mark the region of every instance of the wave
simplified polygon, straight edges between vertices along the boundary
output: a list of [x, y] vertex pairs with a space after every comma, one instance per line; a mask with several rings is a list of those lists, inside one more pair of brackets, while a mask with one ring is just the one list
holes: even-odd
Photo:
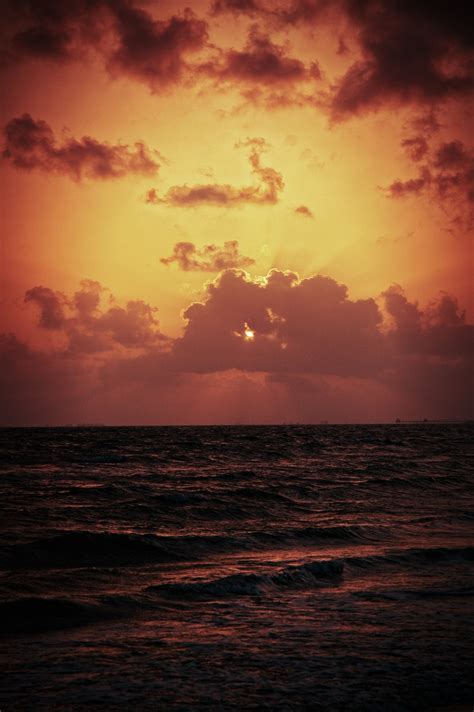
[[357, 557], [345, 557], [327, 560], [319, 560], [297, 565], [289, 566], [276, 573], [241, 573], [233, 574], [209, 581], [193, 581], [163, 584], [149, 587], [147, 591], [163, 595], [194, 599], [233, 596], [253, 596], [291, 588], [315, 588], [338, 585], [346, 571], [353, 573], [356, 568], [359, 574], [361, 569], [387, 568], [411, 565], [418, 567], [421, 563], [426, 565], [457, 561], [471, 561], [474, 557], [474, 547], [417, 549], [380, 555]]
[[308, 543], [322, 541], [331, 541], [352, 543], [384, 540], [393, 536], [393, 533], [386, 527], [375, 527], [364, 525], [341, 525], [339, 526], [327, 526], [315, 527], [311, 526], [291, 529], [285, 531], [267, 532], [259, 532], [255, 534], [255, 538], [265, 541], [278, 543], [284, 540], [289, 542], [292, 540], [303, 542], [307, 539]]
[[188, 598], [202, 598], [228, 596], [257, 595], [273, 589], [304, 588], [337, 584], [343, 574], [343, 563], [339, 561], [320, 561], [299, 565], [286, 567], [280, 572], [269, 574], [242, 573], [229, 575], [212, 581], [201, 581], [163, 584], [149, 587], [148, 591], [166, 595]]
[[389, 532], [382, 528], [358, 526], [322, 526], [270, 531], [251, 531], [238, 535], [214, 535], [164, 536], [82, 531], [63, 532], [53, 537], [39, 539], [24, 543], [11, 545], [4, 548], [0, 557], [0, 567], [5, 568], [74, 568], [88, 566], [118, 566], [156, 564], [198, 559], [217, 553], [260, 550], [270, 547], [279, 548], [317, 545], [321, 543], [365, 543], [369, 541], [380, 541], [390, 536]]
[[360, 568], [390, 567], [419, 566], [425, 565], [427, 566], [455, 562], [465, 562], [474, 560], [474, 547], [470, 546], [462, 547], [444, 547], [422, 548], [390, 552], [380, 555], [357, 557], [349, 557], [344, 560], [349, 566]]

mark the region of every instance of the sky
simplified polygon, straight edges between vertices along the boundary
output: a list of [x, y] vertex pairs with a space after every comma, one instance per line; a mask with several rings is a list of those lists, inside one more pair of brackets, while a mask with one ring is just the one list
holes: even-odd
[[125, 0], [5, 0], [0, 11], [1, 139], [1, 425], [278, 423], [361, 422], [473, 418], [473, 372], [472, 229], [474, 221], [474, 153], [471, 141], [474, 57], [468, 3], [413, 3], [402, 0], [201, 0], [192, 3]]

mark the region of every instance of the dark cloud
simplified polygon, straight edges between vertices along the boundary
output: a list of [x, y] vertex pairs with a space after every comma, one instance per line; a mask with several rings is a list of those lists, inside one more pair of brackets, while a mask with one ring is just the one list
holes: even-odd
[[430, 174], [429, 173], [414, 179], [410, 179], [403, 181], [396, 179], [386, 190], [386, 194], [392, 198], [401, 198], [410, 195], [417, 195], [422, 192], [430, 181]]
[[106, 309], [101, 309], [101, 298], [104, 290], [99, 283], [91, 280], [83, 280], [81, 287], [70, 299], [60, 292], [55, 292], [49, 288], [40, 286], [28, 290], [25, 296], [25, 301], [35, 303], [39, 311], [39, 327], [55, 330], [64, 338], [65, 352], [71, 354], [87, 354], [111, 350], [118, 347], [133, 349], [140, 349], [154, 345], [165, 340], [159, 329], [159, 324], [155, 317], [157, 309], [140, 300], [131, 300], [123, 307], [113, 304]]
[[[280, 85], [270, 84], [267, 86], [254, 84], [253, 86], [245, 88], [241, 87], [240, 93], [243, 99], [242, 104], [236, 108], [236, 112], [249, 105], [255, 108], [258, 107], [271, 111], [294, 107], [307, 108], [313, 108], [318, 105], [318, 101], [312, 91], [304, 91], [294, 88], [284, 87]], [[311, 73], [314, 79], [319, 79], [320, 75], [320, 70], [317, 63], [312, 63]]]
[[434, 157], [434, 166], [440, 169], [457, 170], [459, 167], [472, 166], [473, 158], [467, 151], [462, 142], [458, 141], [451, 141], [453, 142], [444, 143], [439, 146]]
[[405, 150], [410, 159], [416, 162], [420, 161], [424, 158], [428, 151], [428, 143], [426, 139], [422, 136], [417, 136], [405, 139], [403, 139], [401, 145]]
[[214, 244], [206, 245], [199, 249], [192, 242], [179, 242], [174, 245], [173, 252], [170, 257], [159, 259], [163, 264], [168, 265], [176, 262], [179, 268], [184, 271], [220, 272], [220, 271], [231, 268], [243, 268], [254, 264], [255, 260], [239, 254], [239, 248], [238, 241], [234, 240], [225, 242], [223, 248]]
[[274, 204], [278, 202], [279, 194], [284, 188], [283, 176], [275, 169], [261, 165], [261, 154], [268, 148], [268, 144], [262, 138], [253, 138], [241, 143], [236, 147], [246, 147], [250, 149], [249, 160], [253, 174], [257, 179], [257, 183], [251, 186], [235, 187], [228, 184], [211, 184], [174, 186], [170, 187], [164, 197], [160, 198], [155, 188], [148, 191], [145, 201], [152, 204], [165, 204], [180, 207], [192, 207], [202, 205], [212, 205], [220, 207], [229, 207], [246, 204]]
[[474, 195], [474, 153], [466, 148], [462, 142], [457, 140], [439, 144], [436, 149], [430, 150], [429, 146], [425, 139], [421, 137], [403, 140], [402, 145], [408, 151], [409, 157], [418, 164], [420, 173], [418, 177], [402, 181], [398, 179], [385, 189], [386, 195], [392, 198], [402, 198], [408, 195], [426, 193], [442, 205], [459, 225], [469, 227], [474, 219], [473, 211]]
[[87, 178], [98, 180], [105, 180], [125, 177], [128, 173], [149, 176], [155, 175], [158, 170], [157, 153], [150, 151], [144, 143], [138, 141], [132, 148], [127, 145], [102, 142], [87, 136], [80, 139], [68, 138], [59, 143], [50, 127], [44, 120], [34, 120], [28, 113], [13, 119], [7, 123], [4, 129], [5, 145], [2, 156], [16, 167], [26, 170], [38, 169], [43, 171], [66, 175], [76, 180]]
[[465, 314], [460, 309], [455, 297], [443, 293], [423, 309], [416, 303], [410, 303], [399, 286], [393, 286], [384, 293], [386, 309], [393, 321], [392, 326], [385, 337], [394, 355], [394, 367], [385, 372], [382, 379], [405, 399], [410, 398], [417, 406], [417, 413], [423, 408], [425, 417], [436, 418], [454, 417], [473, 418], [473, 386], [474, 326], [465, 323]]
[[441, 125], [438, 119], [437, 110], [432, 106], [428, 111], [414, 117], [409, 120], [412, 130], [419, 133], [426, 138], [430, 138], [441, 129]]
[[106, 21], [113, 10], [114, 0], [73, 0], [69, 2], [59, 3], [54, 0], [6, 0], [2, 7], [3, 20], [7, 38], [3, 53], [6, 60], [13, 61], [28, 57], [35, 57], [61, 63], [81, 58], [86, 48], [100, 45], [100, 40], [106, 29]]
[[214, 14], [232, 13], [237, 15], [241, 14], [253, 17], [258, 16], [271, 20], [278, 24], [295, 24], [312, 22], [326, 12], [331, 5], [330, 0], [288, 0], [288, 2], [281, 2], [277, 3], [270, 0], [214, 0], [212, 10]]
[[[212, 48], [217, 56], [203, 61], [198, 52], [210, 48], [207, 23], [188, 9], [165, 19], [155, 19], [147, 3], [130, 0], [76, 0], [60, 3], [55, 0], [7, 0], [4, 18], [7, 39], [2, 51], [3, 61], [17, 61], [28, 56], [59, 62], [83, 59], [91, 52], [99, 56], [112, 75], [126, 76], [146, 85], [154, 92], [164, 90], [178, 82], [190, 80], [197, 75], [207, 74], [218, 81], [259, 85], [284, 86], [320, 77], [321, 73], [316, 61], [309, 69], [297, 58], [288, 56], [285, 50], [270, 39], [270, 30], [275, 27], [290, 26], [329, 27], [334, 34], [337, 52], [346, 53], [345, 40], [341, 32], [353, 32], [361, 55], [334, 84], [328, 92], [327, 101], [333, 120], [339, 120], [374, 109], [388, 103], [433, 105], [450, 97], [462, 96], [474, 90], [472, 34], [468, 20], [471, 8], [467, 0], [460, 0], [454, 8], [445, 3], [410, 3], [403, 0], [294, 0], [278, 3], [262, 0], [214, 0], [212, 14], [230, 13], [246, 15], [266, 25], [265, 32], [253, 29], [244, 50]], [[307, 97], [306, 103], [321, 106], [319, 97]], [[283, 95], [279, 101], [264, 102], [270, 108], [282, 105]], [[299, 106], [303, 99], [296, 95], [291, 101]]]
[[474, 354], [474, 326], [465, 323], [465, 314], [460, 309], [456, 299], [450, 295], [443, 293], [423, 310], [417, 304], [409, 302], [400, 286], [394, 285], [383, 293], [387, 312], [393, 320], [392, 328], [386, 337], [394, 343], [396, 352], [400, 354], [427, 355], [440, 358], [459, 359], [469, 362]]
[[422, 316], [417, 303], [410, 303], [406, 297], [403, 290], [400, 285], [393, 285], [383, 293], [385, 304], [385, 308], [388, 314], [393, 320], [393, 324], [392, 333], [406, 335], [410, 338], [415, 334], [420, 333], [422, 321]]
[[253, 371], [277, 371], [330, 373], [340, 375], [374, 375], [383, 364], [384, 340], [378, 328], [382, 319], [374, 300], [348, 300], [346, 287], [329, 278], [320, 276], [300, 280], [295, 273], [272, 270], [265, 280], [252, 280], [242, 271], [228, 270], [208, 286], [205, 302], [192, 304], [184, 313], [187, 323], [183, 337], [175, 342], [173, 349], [174, 358], [182, 370], [202, 372], [220, 371], [232, 368]]
[[113, 306], [98, 317], [94, 326], [94, 331], [109, 333], [116, 343], [129, 348], [142, 347], [162, 339], [162, 335], [158, 331], [158, 323], [155, 317], [156, 308], [152, 307], [141, 300], [132, 300], [127, 302], [126, 307]]
[[251, 15], [260, 14], [262, 11], [260, 3], [259, 3], [254, 0], [215, 0], [212, 4], [212, 12], [215, 14], [219, 14], [230, 13]]
[[459, 326], [465, 324], [465, 311], [461, 310], [456, 298], [446, 293], [441, 293], [438, 299], [427, 306], [426, 313], [428, 323], [437, 326]]
[[40, 314], [39, 325], [44, 328], [53, 330], [60, 329], [65, 325], [65, 319], [64, 308], [66, 304], [65, 298], [62, 294], [55, 292], [47, 287], [37, 286], [27, 291], [25, 295], [25, 302], [36, 303], [40, 310]]
[[341, 56], [348, 54], [349, 50], [349, 49], [344, 39], [344, 37], [340, 36], [338, 40], [338, 43], [337, 54]]
[[127, 75], [145, 83], [156, 92], [160, 87], [170, 85], [180, 80], [186, 67], [185, 55], [203, 48], [208, 41], [207, 23], [197, 18], [188, 8], [181, 17], [175, 15], [165, 21], [156, 21], [146, 12], [124, 3], [118, 3], [115, 16], [119, 46], [107, 63], [112, 72]]
[[86, 280], [70, 298], [47, 287], [32, 288], [25, 297], [39, 308], [39, 326], [56, 332], [65, 345], [61, 349], [56, 339], [52, 352], [38, 352], [11, 335], [0, 335], [2, 414], [4, 424], [93, 421], [98, 422], [227, 422], [234, 419], [234, 407], [254, 421], [277, 418], [313, 421], [325, 417], [331, 420], [392, 419], [398, 417], [472, 417], [472, 358], [474, 354], [474, 326], [467, 324], [465, 315], [454, 297], [444, 292], [424, 307], [408, 299], [401, 287], [394, 285], [383, 293], [383, 312], [374, 299], [351, 300], [346, 287], [323, 275], [300, 279], [296, 273], [273, 270], [265, 277], [251, 278], [242, 270], [226, 270], [206, 286], [203, 301], [191, 304], [184, 314], [186, 322], [182, 336], [167, 340], [159, 331], [154, 309], [141, 300], [130, 301], [124, 308], [117, 305], [99, 283]]
[[342, 7], [357, 31], [363, 58], [353, 64], [335, 86], [332, 102], [332, 118], [339, 119], [371, 109], [387, 102], [409, 103], [433, 103], [451, 96], [461, 95], [474, 90], [474, 78], [472, 74], [472, 56], [473, 44], [472, 35], [465, 20], [470, 14], [470, 3], [464, 0], [454, 8], [447, 3], [410, 3], [398, 0], [345, 0]]
[[402, 408], [404, 413], [409, 413], [408, 419], [461, 419], [471, 420], [474, 416], [472, 391], [474, 384], [472, 366], [467, 360], [443, 360], [432, 358], [414, 356], [401, 359], [398, 368], [384, 374], [383, 383], [390, 389], [385, 398], [395, 395], [398, 402], [398, 409]]
[[11, 334], [0, 334], [0, 424], [5, 425], [59, 425], [67, 423], [106, 423], [129, 424], [179, 421], [181, 414], [190, 412], [190, 405], [179, 391], [179, 381], [168, 368], [165, 357], [157, 350], [151, 350], [143, 357], [133, 355], [134, 351], [128, 351], [128, 359], [119, 353], [94, 353], [54, 351], [45, 352], [34, 349]]
[[58, 61], [69, 59], [73, 53], [71, 46], [71, 38], [68, 32], [42, 27], [31, 27], [26, 30], [17, 34], [14, 39], [13, 46], [20, 53], [24, 52], [27, 55]]
[[465, 316], [454, 297], [444, 293], [424, 309], [409, 301], [400, 286], [393, 286], [383, 294], [386, 319], [373, 299], [350, 300], [346, 286], [321, 275], [300, 280], [295, 273], [273, 270], [264, 278], [251, 279], [243, 270], [227, 270], [207, 286], [204, 301], [192, 304], [184, 313], [187, 323], [182, 337], [175, 340], [170, 355], [175, 371], [209, 373], [232, 369], [271, 373], [314, 374], [378, 380], [388, 371], [396, 372], [407, 359], [436, 359], [441, 363], [469, 363], [473, 355], [474, 326], [465, 323]]
[[338, 121], [375, 109], [386, 104], [424, 104], [431, 106], [450, 97], [461, 96], [474, 91], [473, 62], [473, 40], [467, 19], [471, 14], [471, 6], [468, 0], [461, 0], [455, 8], [446, 3], [411, 3], [400, 0], [289, 0], [279, 3], [266, 2], [266, 0], [215, 0], [213, 10], [215, 14], [229, 13], [242, 14], [278, 26], [306, 25], [312, 28], [329, 27], [339, 41], [336, 52], [346, 53], [345, 39], [341, 42], [342, 33], [352, 30], [361, 55], [334, 84], [328, 93], [328, 102], [333, 121]]
[[285, 48], [276, 44], [255, 25], [250, 29], [247, 43], [243, 51], [233, 49], [221, 51], [216, 60], [211, 60], [201, 65], [200, 72], [221, 82], [273, 85], [289, 85], [310, 79], [320, 79], [320, 71], [318, 66], [315, 62], [308, 68], [298, 59], [287, 56]]
[[295, 213], [296, 213], [305, 217], [309, 218], [313, 218], [314, 216], [311, 210], [305, 205], [301, 205], [295, 208]]
[[286, 5], [284, 4], [275, 10], [274, 13], [278, 21], [286, 24], [295, 25], [299, 23], [312, 23], [322, 18], [331, 8], [331, 3], [334, 7], [334, 2], [331, 0], [291, 0]]
[[0, 403], [0, 422], [4, 425], [27, 425], [75, 422], [84, 398], [90, 396], [92, 390], [97, 388], [97, 381], [85, 363], [65, 357], [61, 354], [38, 352], [12, 334], [0, 334]]
[[155, 20], [147, 10], [139, 6], [144, 3], [127, 0], [73, 0], [69, 2], [59, 3], [55, 0], [21, 0], [17, 3], [9, 2], [5, 11], [7, 28], [11, 28], [10, 36], [3, 51], [5, 61], [14, 61], [27, 57], [36, 57], [58, 62], [65, 62], [84, 58], [88, 51], [92, 50], [101, 56], [105, 64], [113, 75], [128, 76], [149, 86], [152, 91], [157, 91], [180, 80], [186, 68], [186, 55], [205, 47], [208, 38], [206, 22], [199, 19], [187, 8], [182, 15], [175, 14], [165, 20]]

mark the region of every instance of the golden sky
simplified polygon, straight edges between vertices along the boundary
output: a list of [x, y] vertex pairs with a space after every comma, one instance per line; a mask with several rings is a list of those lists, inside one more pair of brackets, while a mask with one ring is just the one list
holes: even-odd
[[474, 160], [468, 134], [472, 123], [472, 44], [460, 10], [436, 8], [425, 14], [421, 6], [371, 0], [221, 0], [190, 3], [125, 0], [24, 0], [5, 4], [1, 51], [3, 152], [1, 297], [6, 401], [4, 424], [87, 422], [127, 423], [376, 421], [403, 418], [463, 418], [472, 415], [472, 334], [471, 251]]

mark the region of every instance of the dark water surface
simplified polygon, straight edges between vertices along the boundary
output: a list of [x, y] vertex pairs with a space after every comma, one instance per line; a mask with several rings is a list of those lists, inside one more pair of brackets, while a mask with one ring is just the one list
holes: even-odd
[[468, 425], [314, 426], [5, 429], [1, 431], [0, 503], [3, 510], [0, 582], [3, 668], [0, 708], [7, 710], [253, 710], [371, 710], [387, 712], [473, 705], [473, 508], [473, 432], [469, 424]]

